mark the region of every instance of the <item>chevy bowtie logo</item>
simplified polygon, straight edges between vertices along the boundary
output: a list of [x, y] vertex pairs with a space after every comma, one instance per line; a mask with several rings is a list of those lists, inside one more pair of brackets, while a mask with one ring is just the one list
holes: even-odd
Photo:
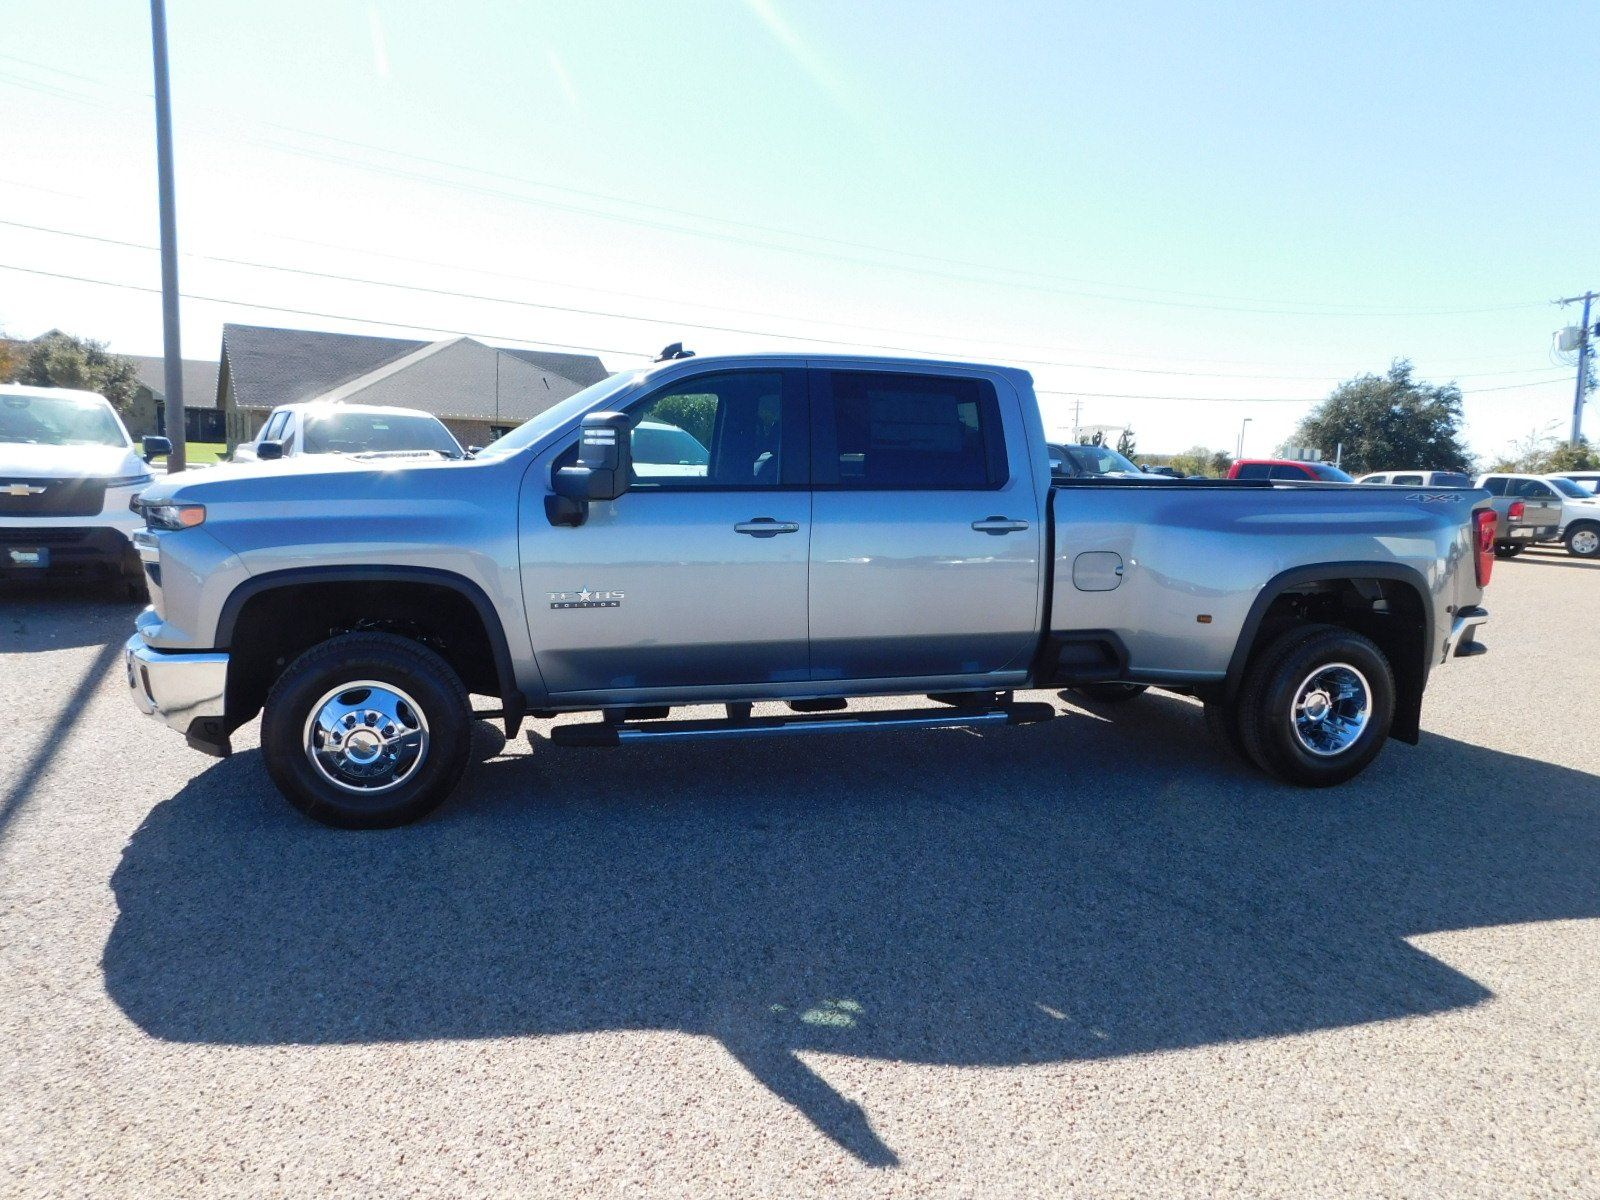
[[41, 494], [47, 489], [42, 486], [35, 486], [24, 483], [10, 483], [3, 488], [4, 494], [13, 497], [23, 497]]

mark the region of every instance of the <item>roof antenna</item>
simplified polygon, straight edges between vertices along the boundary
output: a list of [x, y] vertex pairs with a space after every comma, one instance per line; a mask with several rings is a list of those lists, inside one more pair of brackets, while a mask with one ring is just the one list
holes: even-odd
[[685, 349], [681, 342], [670, 344], [663, 349], [654, 361], [661, 362], [694, 357], [694, 351]]

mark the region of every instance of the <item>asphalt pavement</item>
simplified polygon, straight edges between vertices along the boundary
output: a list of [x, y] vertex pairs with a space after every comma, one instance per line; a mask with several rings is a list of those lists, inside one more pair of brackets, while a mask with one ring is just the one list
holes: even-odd
[[1064, 714], [1044, 726], [590, 750], [485, 735], [466, 783], [448, 806], [415, 827], [375, 833], [332, 832], [296, 815], [269, 785], [249, 726], [222, 763], [195, 753], [128, 703], [119, 655], [135, 609], [73, 588], [0, 593], [0, 1196], [1247, 1196], [1600, 1196], [1600, 566], [1541, 552], [1496, 565], [1484, 655], [1437, 672], [1417, 748], [1393, 743], [1361, 779], [1331, 792], [1287, 789], [1228, 761], [1208, 740], [1197, 704], [1161, 693], [1102, 710], [1043, 692]]

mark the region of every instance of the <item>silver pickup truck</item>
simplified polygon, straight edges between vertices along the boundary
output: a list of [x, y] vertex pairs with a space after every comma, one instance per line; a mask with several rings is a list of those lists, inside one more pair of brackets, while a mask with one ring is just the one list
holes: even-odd
[[[214, 755], [230, 753], [230, 734], [260, 712], [263, 763], [289, 802], [329, 825], [372, 827], [408, 822], [435, 807], [458, 785], [469, 756], [475, 694], [513, 737], [525, 717], [591, 710], [599, 719], [555, 725], [551, 742], [581, 744], [1037, 721], [1056, 715], [1053, 704], [1016, 700], [1018, 689], [1072, 687], [1109, 701], [1155, 686], [1199, 697], [1220, 740], [1271, 775], [1303, 785], [1334, 785], [1361, 772], [1391, 735], [1414, 744], [1430, 670], [1476, 651], [1493, 555], [1494, 515], [1481, 491], [1227, 481], [1052, 481], [1044, 430], [1029, 376], [1018, 369], [924, 361], [773, 355], [679, 359], [616, 375], [553, 407], [465, 462], [375, 462], [319, 459], [224, 467], [160, 480], [139, 497], [148, 528], [135, 536], [153, 594], [124, 655], [133, 702]], [[905, 709], [851, 709], [850, 697], [915, 696]], [[673, 706], [725, 705], [725, 719], [673, 720]]]

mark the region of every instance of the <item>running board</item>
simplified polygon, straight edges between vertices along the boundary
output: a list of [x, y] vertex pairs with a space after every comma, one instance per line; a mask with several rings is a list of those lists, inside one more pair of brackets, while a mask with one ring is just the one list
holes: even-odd
[[997, 708], [972, 711], [926, 709], [852, 712], [830, 715], [753, 717], [742, 720], [655, 721], [637, 726], [626, 723], [591, 722], [555, 726], [550, 731], [550, 741], [558, 745], [596, 747], [663, 739], [707, 739], [889, 729], [946, 728], [996, 724], [1029, 724], [1053, 719], [1058, 711], [1046, 702], [1023, 702]]

